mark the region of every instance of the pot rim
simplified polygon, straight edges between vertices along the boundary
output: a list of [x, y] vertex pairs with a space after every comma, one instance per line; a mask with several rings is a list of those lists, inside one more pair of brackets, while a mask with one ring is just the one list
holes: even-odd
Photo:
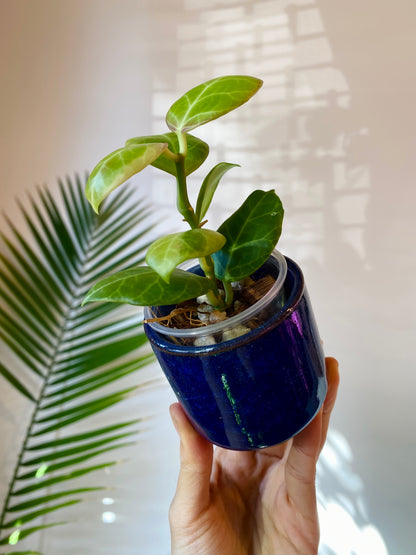
[[[164, 326], [156, 322], [147, 322], [147, 325], [151, 327], [155, 332], [173, 337], [190, 338], [195, 338], [218, 333], [241, 324], [252, 318], [273, 300], [283, 288], [287, 273], [287, 264], [286, 259], [282, 253], [275, 249], [268, 258], [272, 257], [276, 260], [279, 266], [279, 274], [273, 285], [267, 293], [258, 301], [242, 312], [223, 321], [205, 326], [196, 328], [189, 328], [181, 329]], [[187, 270], [197, 265], [197, 261], [191, 260], [180, 266], [181, 269]], [[146, 306], [144, 309], [144, 315], [145, 319], [149, 319], [153, 317], [150, 307]]]

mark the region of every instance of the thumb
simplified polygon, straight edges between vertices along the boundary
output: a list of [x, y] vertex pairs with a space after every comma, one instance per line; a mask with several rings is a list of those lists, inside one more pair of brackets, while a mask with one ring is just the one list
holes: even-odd
[[181, 520], [193, 520], [209, 505], [210, 495], [210, 480], [213, 458], [213, 445], [198, 433], [193, 427], [180, 403], [176, 403], [170, 406], [171, 418], [180, 438], [180, 468], [177, 488], [171, 508], [171, 517], [180, 516]]
[[286, 480], [289, 495], [306, 514], [313, 509], [315, 502], [315, 486], [316, 464], [327, 435], [330, 415], [335, 403], [339, 381], [338, 362], [332, 358], [326, 358], [326, 372], [328, 383], [328, 391], [323, 407], [315, 417], [305, 428], [294, 437], [291, 449], [289, 453], [286, 465]]

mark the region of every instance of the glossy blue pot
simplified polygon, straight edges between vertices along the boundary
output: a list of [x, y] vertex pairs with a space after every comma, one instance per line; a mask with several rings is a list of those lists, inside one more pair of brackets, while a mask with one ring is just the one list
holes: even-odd
[[[199, 346], [179, 344], [178, 338], [169, 336], [154, 329], [161, 325], [145, 324], [145, 331], [160, 364], [178, 399], [196, 428], [203, 435], [216, 445], [235, 450], [251, 450], [271, 446], [285, 441], [297, 433], [309, 423], [320, 409], [326, 394], [325, 362], [321, 342], [304, 282], [303, 274], [297, 264], [277, 253], [283, 260], [285, 268], [275, 260], [275, 252], [256, 274], [256, 278], [269, 274], [282, 283], [256, 317], [257, 327], [236, 338], [215, 344]], [[230, 319], [220, 325], [230, 326]], [[218, 340], [218, 332], [210, 336]], [[205, 334], [213, 327], [207, 325]]]

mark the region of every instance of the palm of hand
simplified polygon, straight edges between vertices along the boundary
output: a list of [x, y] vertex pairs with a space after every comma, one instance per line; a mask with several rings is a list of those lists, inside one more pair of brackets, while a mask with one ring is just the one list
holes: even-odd
[[[287, 456], [292, 446], [291, 442], [259, 452], [246, 452], [242, 453], [218, 449], [215, 453], [210, 489], [210, 503], [194, 522], [195, 536], [201, 538], [201, 550], [197, 543], [193, 543], [194, 553], [242, 555], [251, 554], [275, 554], [316, 553], [319, 537], [318, 517], [311, 519], [302, 515], [299, 508], [289, 496], [285, 481]], [[210, 550], [204, 550], [208, 540]]]

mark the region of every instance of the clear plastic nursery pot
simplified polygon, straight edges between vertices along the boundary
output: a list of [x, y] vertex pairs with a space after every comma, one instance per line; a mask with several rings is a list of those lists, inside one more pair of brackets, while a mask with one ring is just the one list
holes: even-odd
[[[193, 329], [172, 329], [155, 322], [145, 324], [145, 331], [160, 364], [179, 401], [198, 431], [216, 445], [235, 450], [251, 450], [271, 446], [287, 440], [306, 426], [320, 409], [326, 394], [325, 362], [321, 342], [301, 270], [295, 262], [275, 250], [268, 260], [254, 275], [255, 280], [269, 274], [275, 279], [274, 285], [261, 299], [241, 314], [215, 324]], [[145, 317], [168, 314], [173, 307], [145, 307]], [[200, 272], [197, 265], [189, 271]]]

